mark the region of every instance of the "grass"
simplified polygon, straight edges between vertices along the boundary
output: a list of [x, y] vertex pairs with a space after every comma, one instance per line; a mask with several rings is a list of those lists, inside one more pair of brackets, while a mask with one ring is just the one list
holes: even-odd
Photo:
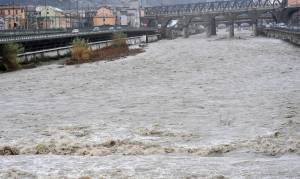
[[118, 33], [114, 33], [112, 39], [112, 47], [117, 48], [128, 48], [128, 45], [126, 41], [127, 37], [127, 35], [123, 32], [116, 32]]
[[87, 42], [83, 39], [81, 39], [77, 38], [73, 40], [72, 44], [71, 57], [71, 61], [75, 62], [79, 64], [80, 63], [88, 62], [90, 60], [91, 56], [91, 51]]
[[21, 65], [18, 63], [17, 58], [18, 53], [22, 52], [23, 50], [22, 46], [18, 44], [14, 43], [11, 43], [1, 46], [0, 51], [0, 56], [2, 56], [2, 61], [4, 66], [7, 72], [8, 71], [13, 71], [17, 70], [21, 68]]
[[127, 42], [127, 35], [122, 32], [118, 32], [113, 34], [112, 45], [104, 48], [93, 50], [90, 49], [88, 44], [85, 40], [79, 39], [75, 39], [72, 44], [71, 57], [71, 58], [65, 61], [66, 66], [67, 65], [73, 65], [85, 63], [105, 60], [109, 61], [118, 59], [131, 55], [135, 55], [144, 52], [144, 50], [142, 49], [132, 49], [130, 50], [128, 45]]

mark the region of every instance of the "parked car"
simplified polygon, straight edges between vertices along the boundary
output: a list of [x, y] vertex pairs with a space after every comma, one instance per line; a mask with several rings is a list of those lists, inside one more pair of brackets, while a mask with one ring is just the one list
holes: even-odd
[[[218, 27], [218, 29], [225, 29], [226, 28], [226, 24], [220, 24], [216, 27]], [[204, 28], [204, 27], [203, 26], [203, 28]]]
[[79, 29], [74, 29], [73, 28], [72, 33], [79, 33]]
[[300, 26], [290, 26], [289, 28], [292, 30], [299, 31], [300, 31]]
[[282, 28], [287, 28], [287, 25], [284, 23], [279, 23], [278, 22], [277, 27]]
[[100, 28], [98, 27], [94, 27], [93, 32], [99, 32], [100, 30]]
[[110, 27], [109, 30], [114, 30], [115, 28], [114, 27]]
[[265, 27], [267, 28], [271, 28], [271, 24], [266, 24]]

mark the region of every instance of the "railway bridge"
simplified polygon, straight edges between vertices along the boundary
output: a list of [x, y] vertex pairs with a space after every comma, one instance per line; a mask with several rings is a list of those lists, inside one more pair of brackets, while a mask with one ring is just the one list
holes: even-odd
[[189, 26], [195, 22], [200, 20], [207, 28], [207, 35], [216, 35], [216, 23], [219, 21], [226, 21], [229, 26], [229, 36], [234, 38], [234, 23], [237, 21], [250, 21], [253, 27], [254, 34], [258, 35], [257, 27], [259, 19], [272, 19], [275, 23], [282, 22], [287, 23], [293, 14], [300, 11], [300, 3], [295, 5], [289, 6], [287, 0], [226, 0], [224, 1], [217, 1], [197, 3], [174, 5], [151, 7], [147, 7], [145, 10], [145, 14], [144, 23], [151, 27], [159, 26], [163, 34], [165, 31], [169, 22], [175, 19], [180, 20], [184, 36], [187, 38], [189, 35]]

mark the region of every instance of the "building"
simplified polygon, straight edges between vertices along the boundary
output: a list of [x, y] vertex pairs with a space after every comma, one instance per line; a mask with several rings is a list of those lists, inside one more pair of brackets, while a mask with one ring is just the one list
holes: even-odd
[[128, 23], [128, 13], [126, 9], [122, 8], [117, 8], [115, 9], [116, 13], [115, 11], [116, 15], [116, 25], [121, 26], [126, 26], [130, 25]]
[[287, 1], [288, 3], [288, 7], [300, 7], [300, 0], [289, 0]]
[[38, 16], [38, 25], [39, 29], [59, 29], [64, 28], [62, 29], [71, 28], [71, 17], [64, 13], [64, 11], [58, 8], [50, 6], [37, 6], [36, 9]]
[[139, 28], [141, 25], [141, 21], [140, 19], [143, 15], [144, 17], [144, 11], [140, 6], [140, 2], [137, 0], [123, 0], [122, 3], [122, 7], [120, 7], [116, 8], [117, 20], [117, 24], [122, 26], [126, 25], [130, 27], [137, 28]]
[[0, 30], [5, 30], [5, 22], [3, 17], [0, 17]]
[[7, 5], [9, 6], [4, 5], [6, 6], [0, 6], [0, 15], [2, 27], [1, 28], [6, 30], [15, 29], [21, 29], [25, 28], [25, 20], [26, 22], [25, 15], [25, 11], [24, 7], [18, 6], [12, 5], [14, 6]]
[[83, 10], [66, 10], [65, 12], [66, 16], [70, 17], [71, 25], [72, 28], [82, 28], [87, 27], [88, 23], [88, 19], [86, 15], [87, 11]]
[[27, 6], [25, 10], [26, 18], [26, 29], [38, 29], [38, 24], [37, 20], [38, 14], [36, 10], [36, 7], [34, 6]]
[[112, 8], [105, 6], [104, 7], [100, 7], [96, 12], [95, 16], [93, 18], [93, 26], [103, 26], [108, 25], [112, 26], [116, 24], [116, 18], [114, 14], [114, 10]]

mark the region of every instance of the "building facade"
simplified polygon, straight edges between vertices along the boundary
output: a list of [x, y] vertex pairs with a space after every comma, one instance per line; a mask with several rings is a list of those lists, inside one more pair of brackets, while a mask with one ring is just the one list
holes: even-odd
[[1, 28], [5, 30], [22, 29], [26, 28], [25, 27], [25, 21], [26, 23], [25, 15], [25, 11], [24, 7], [18, 6], [0, 6], [0, 11], [1, 25], [0, 29]]
[[57, 8], [50, 6], [37, 6], [36, 9], [38, 16], [38, 28], [41, 29], [64, 29], [71, 28], [71, 17], [64, 13], [64, 11], [58, 8]]
[[128, 27], [137, 28], [141, 27], [141, 17], [144, 16], [144, 11], [140, 6], [140, 2], [137, 0], [123, 0], [122, 2], [122, 6], [117, 8], [116, 7], [117, 15], [117, 24], [120, 25], [124, 26], [126, 24]]
[[109, 7], [100, 7], [96, 12], [95, 16], [93, 18], [93, 26], [105, 26], [107, 25], [112, 26], [116, 24], [116, 17], [115, 17], [113, 9], [112, 9]]
[[26, 20], [26, 29], [38, 29], [38, 23], [37, 18], [38, 14], [36, 10], [35, 6], [28, 6], [25, 8]]
[[5, 21], [3, 17], [0, 17], [0, 30], [5, 30]]

